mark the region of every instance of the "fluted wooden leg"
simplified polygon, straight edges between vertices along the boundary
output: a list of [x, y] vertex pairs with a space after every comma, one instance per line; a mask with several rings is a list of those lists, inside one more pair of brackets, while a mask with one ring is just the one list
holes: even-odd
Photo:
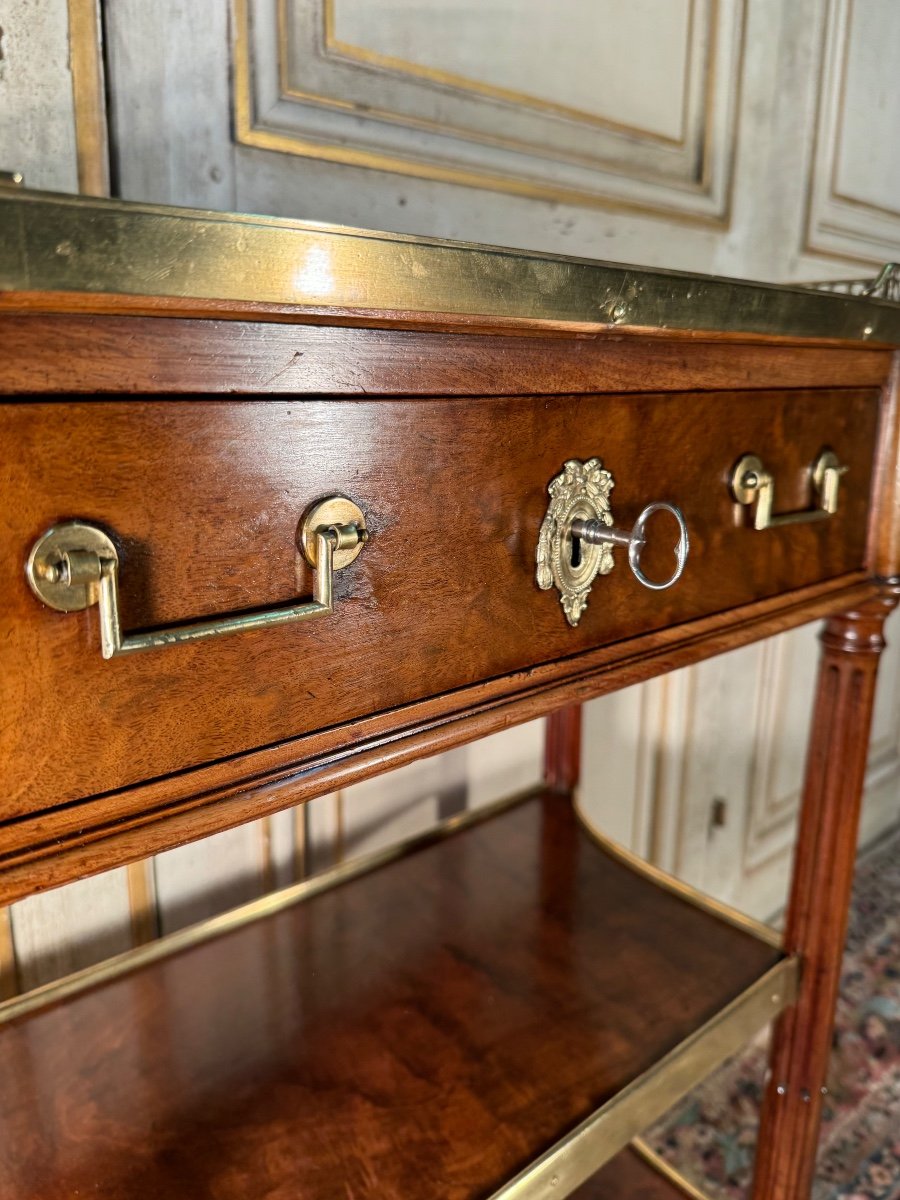
[[582, 716], [580, 704], [555, 711], [547, 719], [544, 761], [544, 781], [552, 790], [570, 794], [578, 784], [580, 774]]
[[776, 1025], [757, 1154], [754, 1200], [805, 1200], [811, 1189], [855, 861], [859, 808], [863, 789], [878, 662], [883, 646], [883, 622], [897, 601], [892, 596], [873, 600], [855, 610], [828, 619], [822, 638], [823, 646], [806, 771], [786, 929], [786, 948], [802, 957], [802, 976], [798, 1003], [784, 1014]]

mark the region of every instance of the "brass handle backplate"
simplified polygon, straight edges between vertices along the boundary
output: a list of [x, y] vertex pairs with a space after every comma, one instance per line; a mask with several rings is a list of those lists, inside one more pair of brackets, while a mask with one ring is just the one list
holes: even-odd
[[46, 605], [61, 612], [79, 611], [96, 604], [99, 610], [102, 657], [106, 659], [136, 651], [312, 619], [330, 614], [333, 610], [333, 574], [356, 559], [368, 537], [364, 514], [352, 500], [334, 495], [312, 506], [302, 519], [297, 543], [315, 572], [313, 598], [287, 606], [248, 612], [134, 633], [123, 632], [119, 614], [118, 553], [112, 540], [99, 526], [79, 521], [64, 522], [49, 529], [33, 546], [26, 565], [26, 576], [33, 593]]
[[826, 448], [821, 451], [810, 469], [810, 481], [815, 503], [815, 507], [778, 514], [773, 513], [774, 501], [774, 478], [756, 455], [746, 454], [734, 466], [730, 482], [731, 495], [738, 504], [753, 508], [753, 529], [760, 530], [792, 524], [812, 522], [826, 519], [838, 511], [840, 477], [847, 471], [832, 450]]
[[[595, 576], [608, 574], [614, 567], [612, 547], [616, 545], [627, 547], [630, 567], [638, 581], [651, 590], [669, 589], [682, 575], [689, 551], [689, 536], [682, 512], [673, 505], [661, 500], [647, 505], [639, 515], [631, 531], [614, 528], [610, 506], [610, 493], [614, 485], [613, 477], [597, 457], [584, 462], [572, 459], [566, 462], [563, 472], [552, 480], [548, 488], [551, 501], [540, 530], [536, 558], [537, 562], [536, 581], [542, 591], [556, 586], [565, 615], [570, 625], [576, 626], [586, 607]], [[647, 578], [639, 565], [645, 541], [645, 527], [650, 515], [664, 510], [673, 515], [679, 526], [679, 539], [675, 549], [675, 569], [668, 579], [657, 582]]]

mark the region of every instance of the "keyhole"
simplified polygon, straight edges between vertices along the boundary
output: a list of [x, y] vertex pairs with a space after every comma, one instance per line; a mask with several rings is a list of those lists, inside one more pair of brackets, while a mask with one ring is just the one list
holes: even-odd
[[577, 569], [582, 564], [581, 538], [572, 535], [571, 540], [571, 565], [573, 569]]

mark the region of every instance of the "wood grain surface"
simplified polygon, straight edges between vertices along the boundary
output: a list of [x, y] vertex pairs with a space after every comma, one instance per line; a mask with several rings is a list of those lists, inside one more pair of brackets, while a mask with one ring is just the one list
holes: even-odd
[[793, 1200], [810, 1195], [832, 1044], [834, 1011], [840, 980], [856, 854], [859, 812], [864, 783], [878, 663], [884, 645], [882, 624], [897, 603], [898, 593], [894, 591], [826, 622], [785, 931], [785, 946], [802, 958], [801, 986], [797, 1004], [785, 1012], [776, 1025], [760, 1128], [753, 1196], [758, 1200]]
[[17, 1083], [0, 1091], [0, 1176], [4, 1200], [70, 1200], [71, 1196], [239, 1199], [250, 1194], [310, 1200], [408, 1200], [416, 1196], [460, 1200], [486, 1196], [764, 973], [779, 958], [778, 952], [641, 878], [600, 851], [578, 824], [566, 798], [548, 794], [531, 799], [390, 865], [240, 929], [0, 1028], [0, 1077]]
[[879, 589], [860, 572], [779, 597], [586, 652], [574, 660], [564, 659], [408, 705], [197, 768], [3, 823], [0, 827], [0, 900], [10, 901], [232, 827], [259, 815], [294, 805], [520, 723], [593, 698], [831, 614], [876, 596]]
[[[0, 438], [8, 450], [3, 479], [0, 584], [9, 601], [2, 612], [2, 705], [7, 717], [0, 746], [7, 768], [0, 818], [9, 820], [459, 689], [842, 575], [864, 566], [869, 485], [877, 418], [876, 392], [849, 390], [432, 400], [426, 404], [386, 401], [11, 404], [0, 406]], [[120, 547], [121, 614], [127, 630], [282, 604], [312, 591], [312, 578], [296, 547], [297, 525], [308, 504], [329, 493], [348, 493], [366, 512], [372, 537], [355, 564], [337, 576], [335, 612], [325, 620], [159, 649], [107, 662], [99, 654], [97, 613], [61, 614], [42, 606], [26, 587], [23, 566], [33, 540], [52, 523], [79, 516], [112, 531]], [[578, 628], [568, 627], [555, 592], [540, 592], [534, 581], [535, 546], [547, 505], [546, 486], [568, 458], [599, 455], [614, 474], [613, 516], [628, 529], [649, 500], [666, 499], [683, 508], [693, 546], [684, 577], [669, 592], [650, 592], [635, 581], [620, 550], [614, 574], [598, 580]], [[726, 483], [733, 461], [750, 447], [762, 455], [777, 479], [777, 510], [808, 507], [810, 466], [823, 444], [833, 444], [848, 467], [838, 515], [828, 521], [756, 532], [737, 516]], [[671, 572], [674, 523], [665, 515], [650, 526], [644, 569], [658, 579]]]
[[[1, 295], [0, 434], [0, 559], [4, 792], [0, 805], [0, 898], [14, 898], [226, 827], [554, 709], [544, 770], [550, 790], [568, 791], [578, 779], [578, 702], [819, 616], [830, 616], [809, 767], [788, 938], [805, 963], [800, 1005], [780, 1022], [756, 1185], [758, 1200], [795, 1200], [808, 1189], [846, 907], [881, 619], [873, 578], [900, 575], [898, 374], [887, 350], [780, 339], [602, 330], [413, 313], [316, 312], [136, 297]], [[0, 1136], [2, 1200], [61, 1200], [80, 1193], [111, 1197], [439, 1197], [463, 1200], [488, 1194], [753, 980], [775, 953], [639, 880], [587, 842], [563, 797], [547, 794], [378, 873], [0, 1029]], [[373, 540], [336, 585], [337, 611], [326, 621], [102, 663], [95, 612], [66, 617], [42, 608], [26, 588], [21, 569], [32, 542], [50, 523], [79, 516], [114, 532], [122, 555], [122, 614], [127, 630], [284, 603], [312, 589], [294, 542], [303, 508], [330, 491], [351, 494], [368, 513]], [[617, 477], [612, 510], [626, 528], [651, 499], [682, 506], [694, 542], [684, 581], [663, 596], [642, 592], [622, 563], [597, 588], [577, 631], [533, 584], [534, 550], [549, 481], [568, 458], [598, 455]], [[738, 456], [756, 452], [776, 476], [776, 512], [808, 506], [808, 465], [827, 444], [849, 465], [837, 518], [755, 534], [728, 498], [727, 479]], [[626, 1150], [578, 1192], [579, 1200], [670, 1200], [677, 1190]], [[671, 532], [658, 526], [646, 553], [649, 573], [666, 573]]]
[[514, 315], [428, 308], [369, 307], [294, 303], [187, 296], [167, 296], [122, 291], [112, 292], [40, 289], [0, 291], [0, 312], [15, 315], [46, 315], [118, 317], [124, 315], [169, 319], [180, 318], [303, 325], [323, 325], [333, 328], [357, 328], [474, 333], [508, 336], [568, 338], [585, 336], [606, 338], [692, 343], [715, 343], [730, 350], [745, 345], [764, 345], [789, 350], [816, 348], [890, 353], [897, 347], [890, 333], [892, 321], [883, 322], [886, 340], [863, 334], [866, 319], [855, 312], [839, 336], [828, 335], [807, 324], [805, 332], [780, 333], [773, 330], [770, 316], [768, 332], [722, 329], [727, 320], [711, 321], [707, 329], [685, 329], [661, 323], [665, 315], [660, 309], [648, 314], [649, 324], [628, 324], [611, 320], [601, 312], [575, 312], [569, 316], [540, 317], [530, 313]]
[[873, 503], [870, 514], [869, 551], [869, 570], [874, 577], [887, 581], [900, 577], [900, 454], [900, 352], [894, 358], [892, 368], [882, 391], [881, 415], [873, 487]]
[[547, 717], [544, 756], [544, 781], [551, 790], [570, 795], [579, 783], [581, 766], [582, 710], [580, 704], [554, 711]]
[[890, 369], [890, 352], [861, 348], [784, 347], [758, 344], [723, 345], [715, 341], [622, 337], [614, 333], [555, 336], [532, 332], [531, 337], [361, 328], [230, 320], [81, 315], [9, 315], [0, 307], [0, 336], [5, 350], [0, 370], [0, 393], [212, 393], [414, 395], [625, 391], [797, 387], [881, 386]]

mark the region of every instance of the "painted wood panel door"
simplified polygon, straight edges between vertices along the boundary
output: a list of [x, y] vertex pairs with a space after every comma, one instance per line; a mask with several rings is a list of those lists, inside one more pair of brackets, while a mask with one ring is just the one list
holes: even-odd
[[[238, 209], [775, 281], [866, 276], [900, 253], [900, 206], [894, 133], [900, 108], [900, 79], [883, 49], [900, 38], [896, 0], [563, 0], [407, 0], [80, 0], [52, 0], [34, 20], [31, 5], [12, 0], [0, 40], [0, 169], [19, 169], [37, 186], [98, 191], [105, 183], [108, 151], [112, 192], [127, 198], [220, 209]], [[656, 862], [762, 916], [781, 902], [805, 743], [816, 631], [806, 629], [589, 705], [584, 807], [601, 826]], [[27, 901], [0, 923], [0, 990], [17, 985], [7, 967], [14, 941], [21, 987], [247, 898], [345, 854], [363, 851], [538, 777], [541, 728], [527, 727], [314, 804], [302, 813], [280, 815], [64, 891]], [[863, 836], [871, 837], [898, 813], [898, 651], [891, 647], [882, 672]], [[89, 83], [102, 27], [107, 109]]]
[[[585, 808], [598, 825], [658, 865], [710, 893], [765, 921], [784, 905], [799, 804], [817, 662], [819, 625], [809, 625], [586, 705], [584, 774]], [[900, 623], [893, 617], [887, 628], [888, 646], [882, 662], [859, 844], [871, 842], [900, 816]]]
[[884, 0], [641, 0], [625, 5], [616, 0], [486, 0], [475, 7], [462, 0], [215, 0], [105, 0], [104, 14], [115, 191], [128, 198], [267, 213], [769, 280], [802, 279], [859, 274], [898, 253], [900, 226], [894, 145], [900, 90], [884, 47], [898, 42], [898, 6]]

